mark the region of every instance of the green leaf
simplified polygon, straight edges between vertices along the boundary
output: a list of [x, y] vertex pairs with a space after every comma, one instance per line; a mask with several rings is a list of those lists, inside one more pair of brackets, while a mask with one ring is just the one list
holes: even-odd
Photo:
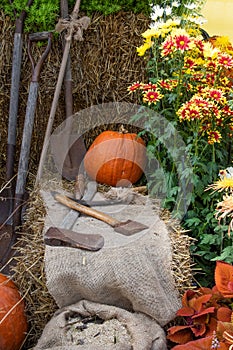
[[211, 261], [215, 261], [219, 260], [224, 261], [231, 264], [233, 263], [233, 246], [231, 243], [231, 246], [225, 247], [222, 251], [220, 255], [216, 257], [211, 259]]

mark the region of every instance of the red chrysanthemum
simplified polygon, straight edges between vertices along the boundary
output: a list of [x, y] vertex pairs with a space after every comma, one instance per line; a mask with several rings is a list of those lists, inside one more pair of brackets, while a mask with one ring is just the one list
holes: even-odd
[[134, 83], [130, 86], [128, 87], [128, 91], [131, 92], [133, 92], [137, 90], [141, 87], [142, 84], [137, 82], [135, 83]]
[[197, 48], [202, 52], [204, 51], [204, 45], [203, 40], [196, 39], [195, 41], [194, 39], [194, 42]]
[[177, 49], [181, 50], [182, 51], [189, 49], [189, 45], [190, 41], [189, 37], [188, 37], [184, 35], [180, 35], [175, 38], [175, 40]]
[[189, 58], [188, 57], [185, 61], [185, 66], [183, 66], [187, 69], [190, 69], [196, 66], [196, 62], [193, 60]]
[[155, 103], [159, 101], [163, 96], [161, 95], [159, 91], [152, 90], [150, 91], [146, 91], [148, 92], [144, 93], [143, 97], [143, 101], [148, 103], [149, 104]]
[[215, 130], [211, 130], [213, 131], [208, 131], [208, 142], [209, 144], [220, 143], [222, 137], [219, 131]]
[[166, 56], [172, 53], [175, 47], [175, 44], [172, 38], [168, 38], [162, 45], [162, 50], [161, 54], [164, 56]]
[[157, 88], [157, 85], [152, 83], [147, 83], [149, 84], [141, 84], [141, 88], [143, 91], [147, 91], [154, 90]]
[[233, 66], [233, 60], [231, 56], [226, 54], [220, 54], [218, 58], [218, 62], [220, 65], [225, 67], [226, 68], [232, 68]]
[[160, 87], [170, 91], [173, 89], [173, 85], [169, 82], [164, 80], [160, 80], [159, 82], [158, 80], [158, 83]]
[[223, 92], [221, 90], [215, 89], [210, 89], [209, 92], [209, 97], [212, 98], [217, 101], [220, 101], [223, 96]]

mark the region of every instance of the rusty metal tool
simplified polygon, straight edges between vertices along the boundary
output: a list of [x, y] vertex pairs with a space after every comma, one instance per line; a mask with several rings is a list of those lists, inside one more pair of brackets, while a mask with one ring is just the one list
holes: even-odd
[[[48, 149], [51, 136], [52, 128], [55, 117], [57, 107], [58, 103], [63, 80], [65, 73], [70, 50], [71, 44], [74, 28], [72, 25], [68, 35], [66, 35], [66, 41], [63, 53], [62, 61], [55, 90], [54, 96], [47, 125], [41, 154], [38, 169], [36, 180], [36, 185], [40, 180], [42, 176], [44, 164], [46, 157]], [[81, 0], [76, 0], [74, 8], [70, 17], [72, 20], [77, 19]], [[71, 169], [66, 169], [66, 176], [71, 175], [68, 173], [74, 174], [74, 170], [70, 168]], [[67, 118], [66, 124], [69, 126], [70, 122], [70, 118]], [[83, 157], [85, 153], [85, 146], [83, 143]], [[79, 174], [77, 168], [75, 171], [75, 175]], [[86, 23], [87, 28], [90, 23]], [[74, 164], [71, 166], [74, 167]], [[70, 152], [71, 155], [71, 149]], [[80, 144], [81, 146], [81, 141]]]
[[[28, 53], [32, 66], [32, 75], [30, 85], [25, 118], [24, 123], [23, 135], [21, 145], [20, 155], [18, 169], [17, 179], [15, 193], [15, 197], [14, 208], [15, 212], [14, 217], [14, 227], [20, 225], [21, 221], [21, 210], [18, 209], [21, 208], [25, 191], [26, 181], [28, 170], [28, 166], [31, 143], [37, 99], [38, 95], [39, 87], [39, 79], [41, 70], [44, 63], [48, 55], [51, 48], [52, 38], [52, 32], [41, 32], [39, 33], [33, 33], [29, 35], [28, 46]], [[45, 40], [47, 41], [47, 45], [37, 62], [36, 63], [34, 59], [31, 50], [32, 42], [44, 41]]]
[[113, 227], [114, 231], [115, 231], [124, 235], [129, 236], [136, 233], [148, 228], [149, 227], [139, 222], [128, 220], [124, 222], [122, 222], [102, 212], [92, 208], [87, 207], [74, 201], [66, 196], [54, 191], [53, 191], [51, 192], [55, 199], [62, 204], [72, 209], [79, 211], [79, 212], [89, 216], [93, 217], [106, 223]]
[[[76, 221], [80, 214], [78, 211], [70, 210], [63, 220], [60, 227], [50, 227], [44, 236], [44, 240], [45, 244], [53, 246], [63, 246], [76, 248], [83, 249], [91, 251], [97, 251], [103, 247], [104, 243], [104, 237], [98, 234], [84, 234], [70, 230], [74, 223]], [[84, 200], [91, 200], [96, 192], [96, 182], [90, 181], [87, 185], [86, 191], [83, 197]]]
[[[8, 121], [8, 132], [6, 156], [6, 186], [0, 192], [0, 264], [5, 264], [9, 257], [9, 253], [11, 249], [11, 241], [13, 233], [12, 226], [13, 219], [12, 218], [13, 214], [15, 184], [14, 173], [15, 157], [15, 153], [17, 134], [17, 122], [19, 98], [20, 79], [22, 56], [23, 40], [24, 24], [27, 14], [26, 8], [18, 15], [14, 10], [16, 18], [13, 49], [12, 56], [11, 90], [10, 93], [9, 116]], [[32, 4], [34, 0], [28, 0], [26, 7], [29, 8]]]
[[102, 235], [96, 234], [88, 234], [76, 232], [62, 228], [54, 227], [50, 227], [47, 231], [44, 236], [44, 240], [45, 244], [52, 246], [62, 246], [82, 249], [90, 251], [97, 251], [101, 249], [104, 245], [104, 239]]
[[[22, 208], [25, 203], [25, 192], [26, 180], [28, 169], [29, 156], [30, 150], [32, 133], [34, 121], [34, 117], [36, 106], [39, 84], [39, 77], [42, 66], [48, 55], [51, 47], [52, 34], [48, 32], [44, 32], [40, 33], [34, 33], [29, 35], [28, 50], [29, 55], [32, 65], [32, 76], [30, 85], [23, 131], [17, 177], [14, 196], [12, 199], [12, 209], [8, 218], [0, 227], [0, 234], [5, 240], [0, 243], [3, 243], [4, 252], [0, 258], [0, 264], [5, 265], [7, 269], [2, 271], [6, 272], [9, 267], [8, 260], [9, 262], [15, 252], [12, 247], [17, 241], [16, 227], [21, 224], [21, 220]], [[34, 61], [31, 51], [32, 42], [37, 41], [43, 41], [47, 40], [47, 46], [36, 64]]]

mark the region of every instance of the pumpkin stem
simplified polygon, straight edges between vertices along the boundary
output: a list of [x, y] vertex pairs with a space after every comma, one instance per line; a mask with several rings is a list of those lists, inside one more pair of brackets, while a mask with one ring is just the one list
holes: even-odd
[[125, 129], [124, 125], [121, 125], [119, 128], [119, 133], [125, 134], [129, 132], [127, 131], [129, 130]]

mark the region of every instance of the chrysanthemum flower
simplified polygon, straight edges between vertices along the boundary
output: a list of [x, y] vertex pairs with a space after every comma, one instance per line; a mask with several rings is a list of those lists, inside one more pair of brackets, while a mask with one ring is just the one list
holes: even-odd
[[185, 120], [189, 121], [192, 120], [201, 119], [201, 114], [199, 109], [194, 105], [193, 105], [189, 102], [185, 104], [177, 111], [177, 115], [179, 116], [180, 120], [180, 121]]
[[147, 30], [143, 33], [142, 32], [142, 37], [148, 40], [151, 40], [152, 37], [158, 37], [158, 30], [153, 27], [154, 28], [151, 28]]
[[211, 130], [213, 131], [209, 131], [207, 132], [208, 136], [208, 142], [209, 144], [220, 143], [222, 138], [222, 137], [219, 131], [215, 130]]
[[131, 93], [137, 90], [141, 87], [142, 84], [138, 82], [133, 83], [131, 86], [130, 86], [126, 89]]
[[226, 68], [232, 68], [233, 66], [233, 59], [230, 55], [221, 53], [222, 54], [219, 54], [218, 58], [218, 62], [220, 66], [222, 66]]
[[196, 66], [196, 62], [192, 59], [190, 58], [186, 58], [185, 61], [184, 68], [189, 69], [194, 68]]
[[179, 35], [181, 36], [177, 36], [175, 39], [176, 44], [176, 48], [182, 51], [184, 51], [189, 49], [189, 45], [190, 41], [189, 37], [184, 35]]
[[141, 89], [144, 91], [154, 90], [157, 89], [157, 85], [152, 83], [147, 83], [149, 84], [141, 84]]
[[[208, 187], [214, 189], [214, 191], [218, 191], [221, 192], [225, 190], [232, 189], [233, 189], [233, 178], [223, 177], [221, 179], [217, 181], [213, 184]], [[232, 199], [232, 205], [233, 203], [233, 197]]]
[[149, 105], [153, 103], [154, 104], [158, 102], [163, 96], [157, 89], [157, 91], [153, 90], [149, 91], [147, 91], [147, 92], [143, 94], [143, 102], [145, 102], [149, 104]]
[[139, 56], [144, 56], [146, 51], [152, 47], [153, 45], [153, 41], [145, 41], [145, 43], [136, 49]]
[[221, 110], [223, 115], [228, 116], [233, 116], [233, 110], [230, 109], [229, 105], [225, 105], [222, 109], [223, 110]]
[[198, 48], [202, 53], [204, 49], [204, 45], [203, 40], [200, 40], [194, 39], [194, 43], [197, 49]]
[[191, 120], [200, 119], [201, 117], [200, 111], [196, 109], [190, 109], [189, 112], [189, 120]]
[[216, 62], [212, 60], [211, 61], [207, 61], [206, 67], [208, 68], [206, 69], [214, 70], [215, 71], [217, 67]]
[[175, 43], [171, 37], [170, 37], [162, 44], [162, 48], [161, 55], [163, 56], [167, 56], [171, 54], [174, 50], [175, 46]]
[[220, 101], [224, 96], [222, 91], [218, 89], [210, 89], [209, 92], [209, 97], [217, 101]]
[[203, 45], [203, 52], [204, 58], [209, 58], [213, 59], [217, 57], [220, 51], [218, 48], [214, 48], [212, 44], [209, 42], [204, 42]]
[[158, 84], [161, 88], [171, 91], [173, 88], [173, 86], [171, 82], [170, 81], [160, 80], [159, 82], [158, 80]]
[[191, 98], [190, 103], [194, 104], [200, 108], [204, 109], [209, 110], [210, 105], [209, 102], [200, 96], [199, 97], [197, 93], [196, 95], [195, 95]]
[[[223, 201], [222, 201], [217, 204], [216, 213], [215, 217], [220, 221], [225, 218], [228, 217], [232, 218], [229, 224], [228, 231], [228, 235], [230, 238], [230, 230], [233, 230], [233, 198], [232, 194], [228, 194], [223, 196]], [[218, 190], [219, 191], [223, 191], [223, 189], [217, 189], [214, 191]], [[232, 181], [233, 183], [233, 178]]]

